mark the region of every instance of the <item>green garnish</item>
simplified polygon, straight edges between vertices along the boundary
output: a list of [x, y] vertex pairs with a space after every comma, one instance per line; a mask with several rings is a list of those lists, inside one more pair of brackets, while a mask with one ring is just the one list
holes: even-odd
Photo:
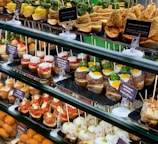
[[113, 70], [114, 68], [113, 63], [109, 61], [105, 62], [105, 64], [103, 65], [103, 69], [108, 69]]
[[116, 80], [120, 80], [120, 78], [118, 74], [119, 73], [112, 72], [112, 74], [110, 76], [110, 80], [115, 81]]
[[97, 72], [101, 72], [101, 68], [98, 66], [96, 65], [94, 65], [90, 67], [90, 71], [94, 72], [99, 71]]
[[121, 71], [120, 69], [120, 73], [125, 74], [130, 74], [130, 72], [131, 68], [127, 66], [122, 66]]
[[88, 65], [87, 61], [81, 61], [79, 65], [80, 66], [84, 66], [88, 67]]

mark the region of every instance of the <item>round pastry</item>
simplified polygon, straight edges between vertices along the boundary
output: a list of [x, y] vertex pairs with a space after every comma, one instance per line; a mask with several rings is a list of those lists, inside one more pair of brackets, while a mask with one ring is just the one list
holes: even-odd
[[31, 105], [30, 100], [26, 99], [27, 98], [23, 98], [22, 102], [20, 102], [20, 104], [18, 108], [18, 111], [26, 115], [29, 113], [29, 109], [30, 105]]
[[51, 107], [49, 103], [45, 102], [43, 102], [41, 106], [41, 110], [42, 114], [46, 114], [44, 113], [49, 112], [51, 111]]
[[28, 129], [26, 133], [29, 139], [33, 138], [33, 137], [36, 133], [37, 132], [32, 129]]
[[14, 85], [14, 88], [19, 89], [21, 89], [24, 85], [24, 83], [20, 81], [16, 81]]
[[53, 142], [47, 139], [44, 139], [41, 144], [53, 144]]
[[42, 96], [42, 102], [46, 102], [50, 103], [52, 99], [52, 98], [49, 94], [45, 93], [43, 93]]
[[39, 64], [39, 65], [37, 69], [37, 72], [39, 77], [42, 78], [46, 79], [51, 77], [51, 64], [49, 63], [43, 63]]
[[12, 126], [17, 122], [16, 119], [15, 120], [12, 116], [8, 115], [7, 115], [4, 120], [5, 123], [11, 126]]
[[51, 105], [52, 109], [56, 109], [58, 106], [62, 107], [63, 106], [63, 102], [60, 100], [56, 98], [53, 98], [51, 102]]
[[22, 68], [28, 68], [29, 62], [30, 64], [30, 60], [32, 56], [33, 55], [27, 54], [23, 54], [23, 58], [21, 60], [21, 64]]
[[77, 61], [77, 57], [75, 56], [71, 56], [69, 57], [68, 57], [70, 69], [74, 70], [79, 66], [79, 62]]
[[69, 55], [70, 54], [66, 51], [63, 51], [59, 53], [58, 54], [57, 56], [64, 59], [68, 59]]
[[51, 64], [51, 65], [52, 71], [55, 65], [54, 58], [55, 57], [51, 55], [47, 55], [44, 57], [44, 61]]
[[37, 57], [39, 57], [42, 63], [44, 61], [45, 53], [44, 51], [37, 51]]
[[24, 92], [25, 94], [25, 96], [23, 97], [28, 98], [29, 96], [29, 86], [25, 86], [20, 89], [20, 90]]
[[75, 118], [73, 121], [73, 122], [76, 126], [77, 128], [77, 132], [81, 131], [79, 130], [87, 129], [87, 123], [84, 117], [78, 116], [80, 117]]
[[40, 58], [35, 56], [34, 56], [32, 57], [31, 57], [30, 61], [29, 66], [28, 66], [31, 72], [36, 72], [39, 64], [40, 64]]
[[30, 116], [35, 120], [37, 121], [40, 120], [40, 119], [42, 115], [41, 109], [39, 105], [34, 103], [33, 103], [30, 108], [29, 111]]
[[44, 137], [43, 136], [39, 134], [35, 134], [33, 137], [33, 139], [37, 141], [39, 143], [41, 143], [44, 139]]
[[6, 86], [2, 86], [0, 89], [0, 98], [3, 99], [7, 99], [9, 91], [10, 91], [10, 88]]
[[53, 113], [57, 118], [60, 113], [60, 121], [63, 122], [67, 121], [68, 119], [68, 117], [66, 112], [61, 106], [57, 106], [59, 107], [56, 107], [56, 110], [55, 108]]
[[43, 124], [49, 127], [55, 127], [57, 123], [57, 120], [55, 115], [54, 115], [50, 112], [46, 112], [43, 117]]
[[61, 130], [63, 134], [64, 132], [65, 136], [65, 140], [66, 139], [72, 142], [75, 142], [77, 138], [77, 130], [76, 125], [71, 122], [65, 122], [62, 126]]
[[5, 81], [5, 85], [11, 89], [13, 89], [14, 85], [14, 82], [15, 80], [11, 78], [10, 78]]
[[42, 101], [42, 98], [40, 94], [34, 94], [36, 95], [32, 95], [31, 98], [32, 98], [31, 103], [34, 104], [32, 103], [36, 104], [41, 105]]
[[21, 58], [24, 56], [22, 55], [26, 53], [26, 45], [22, 42], [18, 42], [17, 47], [18, 57]]
[[69, 117], [70, 119], [74, 119], [78, 114], [78, 109], [75, 107], [68, 104], [64, 104], [63, 109], [64, 111], [68, 111]]
[[41, 91], [33, 87], [29, 86], [29, 93], [32, 95], [39, 94], [40, 92]]
[[13, 94], [14, 90], [11, 90], [8, 95], [8, 99], [9, 103], [13, 104], [15, 102], [16, 98]]
[[77, 56], [77, 61], [79, 62], [83, 61], [87, 61], [88, 56], [86, 55], [88, 54], [83, 53], [79, 53]]

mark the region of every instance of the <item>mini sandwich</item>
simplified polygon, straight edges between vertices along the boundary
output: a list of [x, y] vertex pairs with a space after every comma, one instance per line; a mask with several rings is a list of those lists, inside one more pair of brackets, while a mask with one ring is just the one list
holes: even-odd
[[29, 113], [29, 109], [31, 104], [30, 102], [31, 101], [25, 98], [21, 101], [23, 102], [20, 102], [20, 104], [18, 108], [18, 111], [26, 115]]
[[86, 87], [87, 83], [87, 81], [86, 77], [89, 71], [89, 68], [87, 67], [88, 65], [86, 61], [81, 61], [79, 66], [76, 70], [74, 74], [75, 78], [76, 85], [77, 84], [81, 86]]
[[110, 76], [110, 78], [108, 80], [108, 85], [106, 87], [106, 94], [105, 92], [106, 97], [107, 97], [112, 100], [115, 101], [117, 101], [121, 99], [121, 95], [117, 92], [119, 91], [117, 91], [120, 85], [121, 81], [119, 75], [117, 73], [113, 72]]
[[100, 67], [99, 67], [95, 65], [94, 65], [90, 67], [90, 71], [87, 75], [86, 77], [87, 83], [87, 88], [88, 90], [93, 92], [97, 94], [100, 94], [102, 91], [104, 86], [103, 81], [104, 83], [103, 75], [102, 75]]

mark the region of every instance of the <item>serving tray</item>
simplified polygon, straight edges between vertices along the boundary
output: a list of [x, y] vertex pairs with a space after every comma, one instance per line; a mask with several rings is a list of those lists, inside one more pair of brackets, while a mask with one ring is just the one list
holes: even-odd
[[84, 99], [84, 98], [88, 100], [94, 102], [92, 103], [98, 104], [102, 106], [112, 106], [118, 103], [120, 101], [113, 101], [107, 98], [103, 93], [101, 94], [96, 94], [92, 92], [87, 90], [87, 89], [76, 84], [76, 83], [73, 77], [70, 77], [70, 78], [57, 82], [56, 85], [60, 88], [65, 90], [69, 93], [76, 94], [80, 96], [80, 97]]

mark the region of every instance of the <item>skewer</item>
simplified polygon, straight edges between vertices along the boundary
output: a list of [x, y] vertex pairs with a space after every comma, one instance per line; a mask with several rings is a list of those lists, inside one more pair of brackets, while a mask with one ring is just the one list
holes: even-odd
[[128, 9], [129, 9], [131, 1], [132, 0], [128, 0]]
[[154, 86], [154, 88], [152, 98], [152, 102], [154, 100], [156, 89], [157, 83], [158, 75], [156, 75]]
[[48, 43], [48, 55], [50, 55], [50, 43]]
[[145, 89], [145, 101], [147, 98], [147, 89]]
[[0, 40], [2, 36], [2, 29], [0, 29]]
[[140, 92], [139, 91], [139, 95], [142, 101], [143, 103], [144, 101], [144, 100]]
[[28, 47], [27, 40], [27, 36], [25, 36], [25, 40], [26, 50], [26, 54], [28, 54]]
[[80, 35], [80, 42], [83, 42], [82, 35]]
[[68, 107], [66, 103], [66, 110], [68, 121], [69, 122], [70, 122], [69, 117]]
[[44, 42], [44, 53], [46, 56], [46, 42]]
[[70, 51], [70, 55], [73, 56], [73, 53], [71, 48]]
[[37, 56], [37, 39], [35, 39], [35, 56]]
[[57, 44], [56, 46], [56, 51], [58, 57], [59, 52]]

